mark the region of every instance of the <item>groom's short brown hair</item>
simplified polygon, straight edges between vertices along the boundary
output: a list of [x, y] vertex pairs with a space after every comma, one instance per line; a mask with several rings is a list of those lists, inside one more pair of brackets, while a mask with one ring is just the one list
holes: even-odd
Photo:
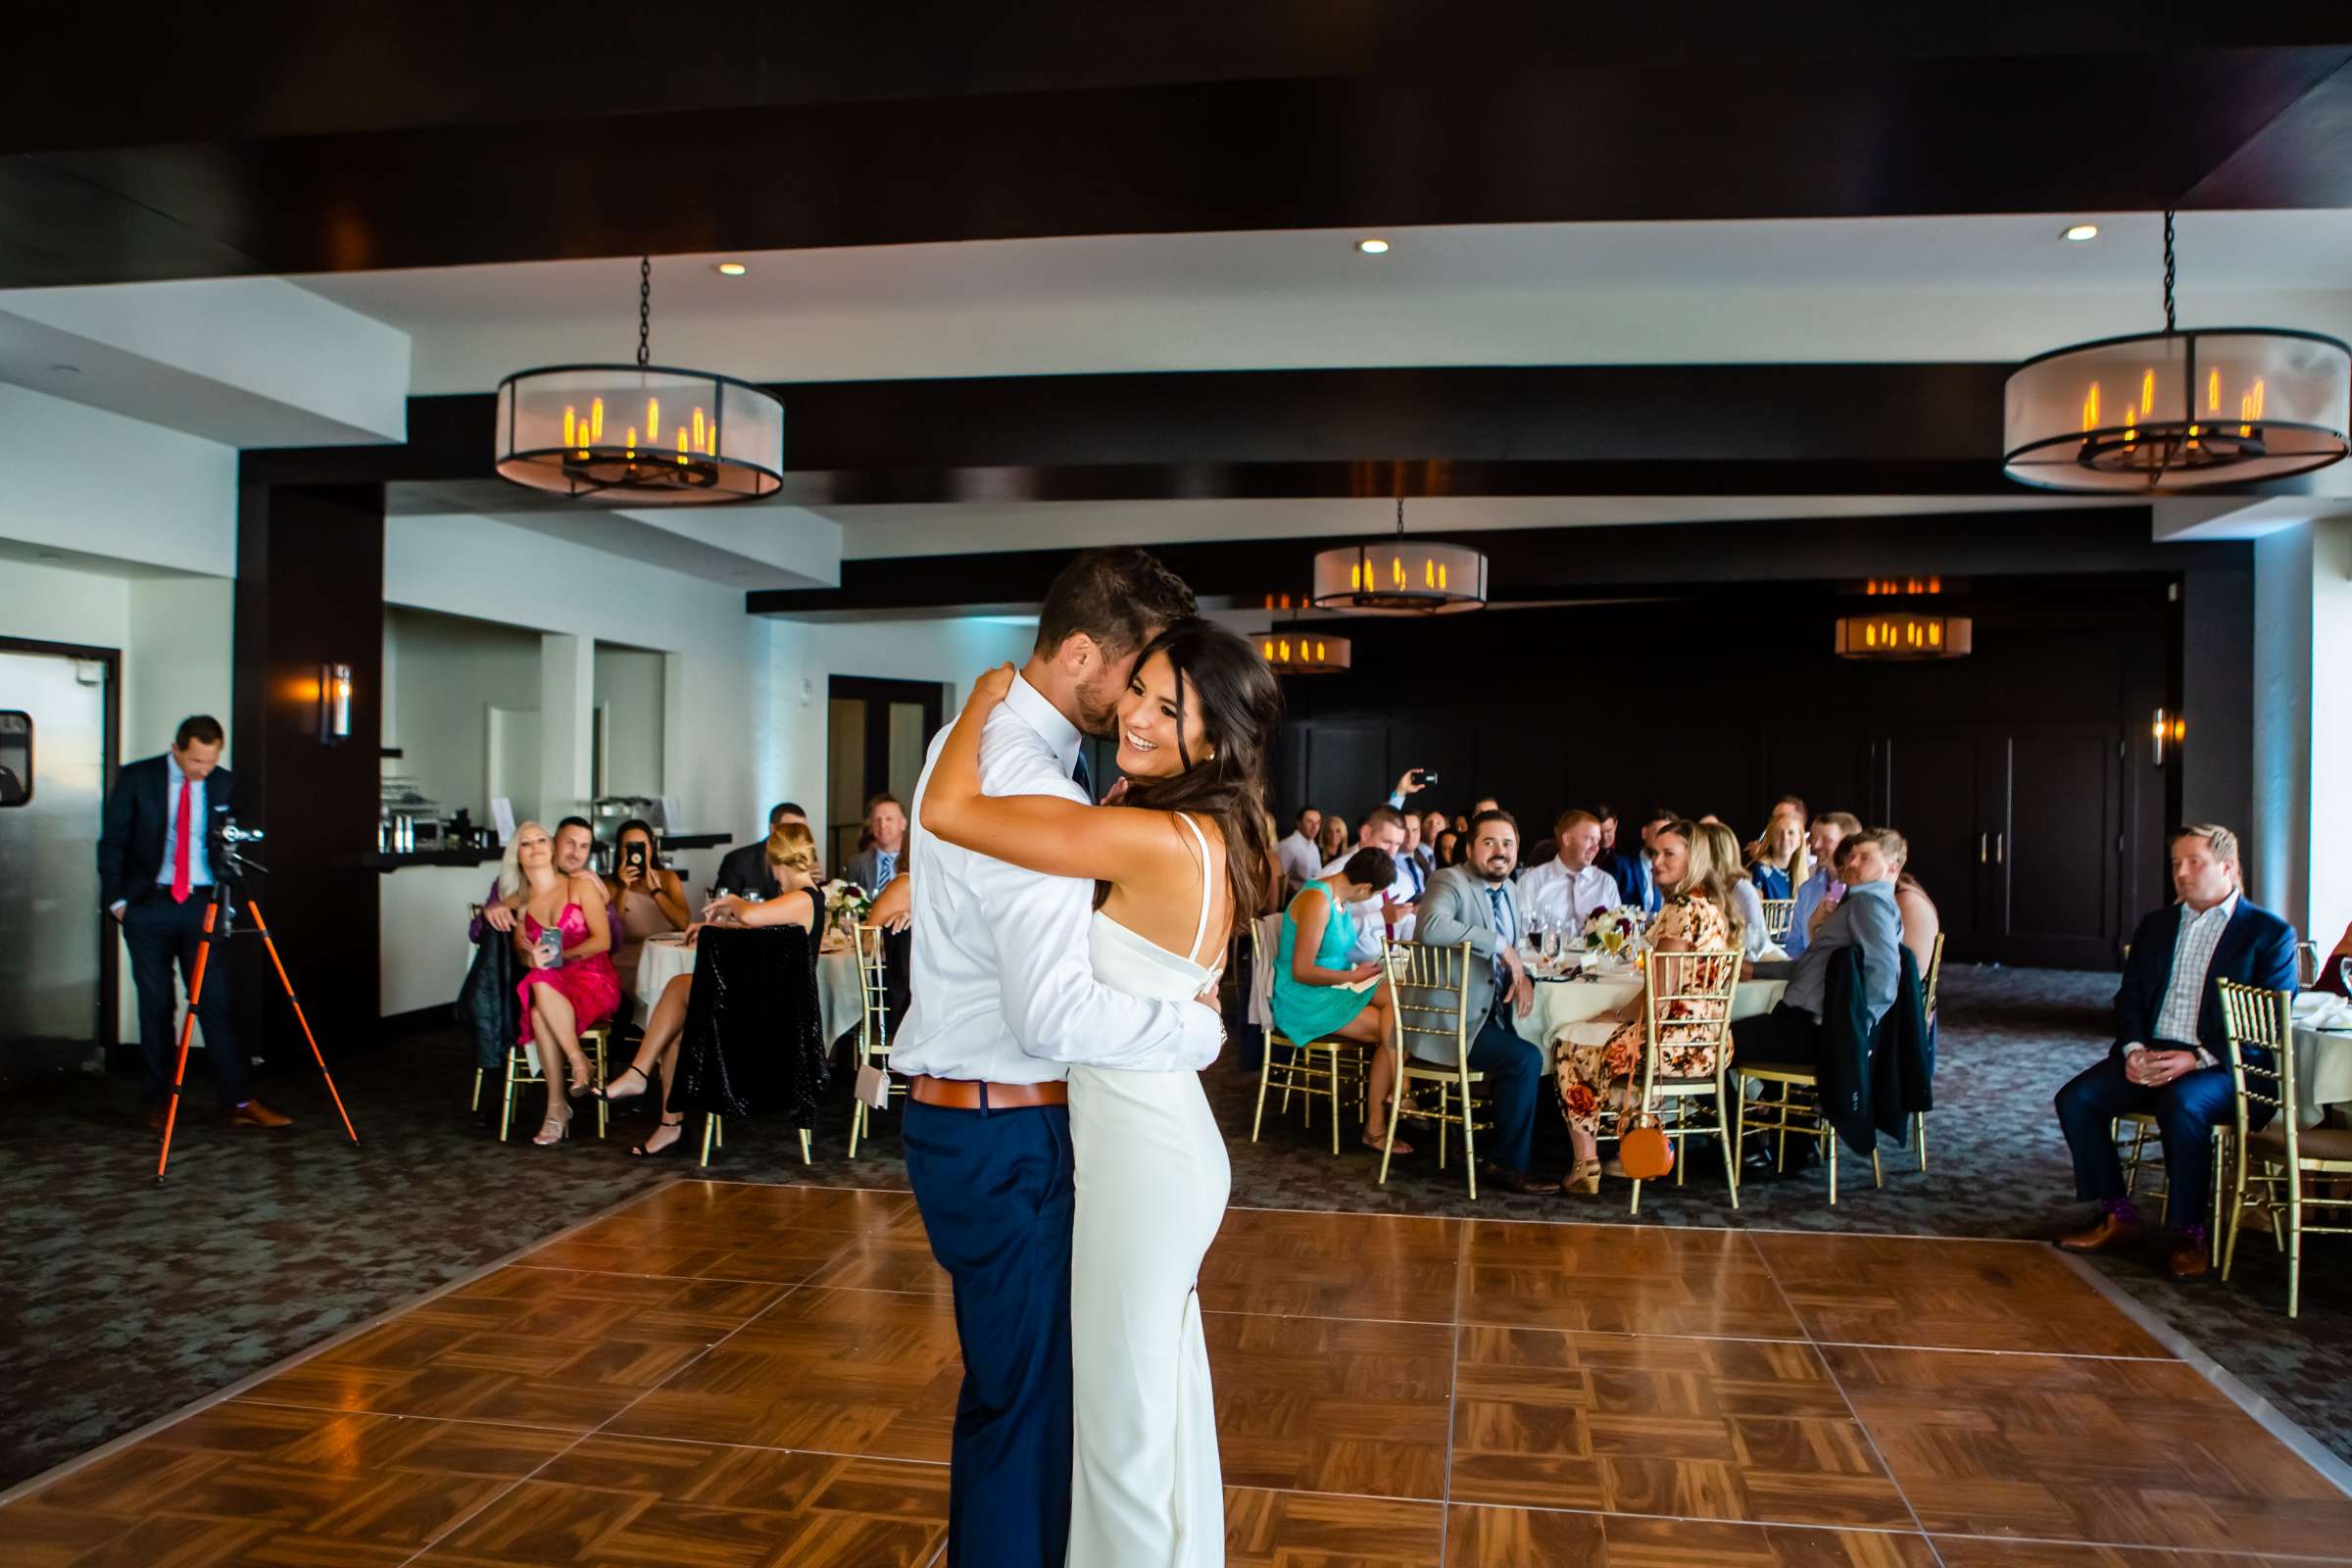
[[1112, 657], [1135, 653], [1167, 625], [1198, 613], [1194, 592], [1151, 553], [1138, 547], [1113, 547], [1081, 552], [1061, 570], [1049, 589], [1041, 612], [1035, 654], [1051, 658], [1070, 636], [1085, 633]]

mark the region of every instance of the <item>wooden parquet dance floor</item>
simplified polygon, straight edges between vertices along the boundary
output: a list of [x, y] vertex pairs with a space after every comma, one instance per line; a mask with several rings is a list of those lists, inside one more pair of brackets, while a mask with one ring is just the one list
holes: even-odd
[[[1249, 1568], [1521, 1564], [1656, 1568], [2237, 1568], [2352, 1558], [2352, 1501], [2039, 1245], [1235, 1210], [1202, 1271], [1228, 1494], [1229, 1562]], [[292, 1568], [927, 1565], [943, 1552], [950, 1424], [959, 1370], [951, 1305], [906, 1194], [678, 1181], [0, 1508], [0, 1557], [12, 1568]]]

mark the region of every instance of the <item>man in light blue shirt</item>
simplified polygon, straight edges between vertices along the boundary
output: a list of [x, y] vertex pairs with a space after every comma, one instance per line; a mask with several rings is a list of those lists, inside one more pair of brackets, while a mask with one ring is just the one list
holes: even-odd
[[1847, 812], [1834, 811], [1815, 816], [1809, 833], [1809, 852], [1815, 867], [1811, 875], [1793, 892], [1794, 906], [1789, 931], [1782, 945], [1790, 959], [1800, 957], [1810, 944], [1813, 917], [1826, 902], [1833, 905], [1843, 895], [1843, 885], [1837, 880], [1836, 861], [1838, 850], [1844, 839], [1863, 830], [1859, 819]]
[[1735, 1060], [1803, 1066], [1818, 1065], [1826, 1048], [1826, 991], [1830, 965], [1841, 949], [1860, 949], [1866, 1024], [1873, 1032], [1894, 1003], [1899, 989], [1901, 921], [1892, 894], [1908, 850], [1900, 835], [1883, 827], [1849, 835], [1842, 846], [1845, 892], [1798, 959], [1752, 963], [1748, 971], [1758, 979], [1785, 978], [1788, 983], [1780, 1004], [1770, 1013], [1734, 1022]]

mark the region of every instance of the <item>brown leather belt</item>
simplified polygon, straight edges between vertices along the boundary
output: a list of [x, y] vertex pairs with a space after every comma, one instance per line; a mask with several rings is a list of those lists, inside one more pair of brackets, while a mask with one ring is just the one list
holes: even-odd
[[1066, 1083], [1003, 1084], [966, 1080], [954, 1080], [915, 1075], [909, 1078], [909, 1096], [917, 1102], [933, 1106], [968, 1110], [1000, 1110], [1067, 1104]]

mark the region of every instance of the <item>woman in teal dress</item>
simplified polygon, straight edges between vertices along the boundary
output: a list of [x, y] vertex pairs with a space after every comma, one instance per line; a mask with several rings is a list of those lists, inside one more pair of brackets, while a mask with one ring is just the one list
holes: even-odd
[[[1372, 1045], [1363, 1143], [1376, 1150], [1386, 1147], [1387, 1105], [1396, 1070], [1391, 1043], [1392, 991], [1382, 986], [1348, 989], [1383, 972], [1380, 963], [1349, 964], [1349, 956], [1357, 935], [1351, 906], [1379, 897], [1396, 880], [1396, 864], [1386, 852], [1367, 848], [1356, 851], [1336, 873], [1306, 882], [1284, 913], [1273, 970], [1270, 1004], [1277, 1031], [1298, 1044], [1333, 1038]], [[1393, 1152], [1410, 1153], [1410, 1147], [1398, 1139]]]

